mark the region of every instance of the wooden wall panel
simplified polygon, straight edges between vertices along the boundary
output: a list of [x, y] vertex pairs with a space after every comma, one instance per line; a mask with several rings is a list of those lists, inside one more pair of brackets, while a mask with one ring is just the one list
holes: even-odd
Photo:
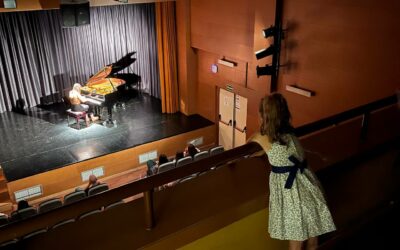
[[192, 46], [206, 51], [222, 54], [224, 56], [231, 56], [244, 60], [248, 60], [252, 58], [253, 54], [254, 12], [253, 1], [241, 0], [218, 1], [210, 0], [193, 0], [191, 3], [191, 13], [192, 23], [191, 28]]
[[318, 170], [342, 161], [360, 153], [365, 152], [394, 139], [399, 138], [400, 134], [400, 112], [396, 104], [382, 109], [374, 111], [370, 116], [366, 124], [367, 129], [364, 135], [362, 131], [363, 115], [353, 119], [330, 127], [305, 136], [301, 138], [301, 142], [306, 152], [309, 163], [314, 170]]
[[358, 152], [361, 146], [361, 141], [360, 141], [362, 117], [358, 117], [356, 118], [338, 125], [330, 127], [309, 135], [302, 137], [301, 141], [311, 168], [315, 171], [325, 168], [325, 167], [341, 161], [350, 157]]
[[[42, 185], [43, 194], [42, 197], [51, 195], [84, 184], [81, 179], [80, 175], [82, 171], [89, 170], [100, 166], [104, 167], [105, 178], [128, 170], [134, 169], [140, 166], [139, 161], [139, 155], [150, 151], [157, 150], [158, 154], [163, 153], [169, 156], [174, 156], [177, 151], [182, 151], [189, 141], [197, 138], [203, 136], [203, 146], [213, 146], [216, 142], [216, 134], [215, 125], [204, 128], [157, 141], [103, 156], [74, 164], [61, 168], [8, 183], [8, 189], [12, 200], [14, 201], [14, 192], [23, 189], [37, 185]], [[41, 197], [35, 197], [36, 200]]]
[[[394, 94], [396, 89], [400, 87], [400, 61], [396, 55], [400, 55], [400, 33], [397, 25], [400, 21], [398, 13], [400, 2], [396, 0], [380, 1], [376, 0], [360, 1], [348, 1], [344, 0], [332, 1], [286, 0], [284, 4], [284, 26], [290, 26], [283, 41], [281, 63], [293, 65], [290, 69], [284, 68], [280, 76], [279, 91], [284, 92], [288, 99], [294, 115], [295, 124], [300, 125], [368, 103]], [[306, 98], [285, 92], [284, 88], [286, 84], [294, 84], [316, 92], [316, 97]]]
[[366, 135], [367, 140], [364, 146], [366, 148], [370, 148], [378, 144], [383, 143], [394, 138], [396, 136], [400, 139], [400, 109], [398, 105], [394, 105], [372, 112], [369, 116]]
[[178, 58], [177, 62], [178, 72], [179, 98], [180, 102], [179, 106], [182, 113], [188, 115], [196, 113], [196, 99], [192, 97], [196, 96], [197, 68], [197, 56], [194, 49], [191, 46], [191, 36], [190, 38], [191, 28], [190, 1], [184, 0], [177, 0], [176, 3], [177, 47]]

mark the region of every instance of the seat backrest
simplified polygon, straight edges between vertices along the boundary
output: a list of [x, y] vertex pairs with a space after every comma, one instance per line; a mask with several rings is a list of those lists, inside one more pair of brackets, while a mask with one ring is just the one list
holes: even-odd
[[180, 167], [187, 164], [192, 162], [193, 161], [191, 157], [192, 156], [188, 156], [183, 158], [182, 158], [177, 161], [176, 163], [176, 167]]
[[65, 225], [71, 223], [75, 222], [75, 219], [69, 219], [59, 222], [51, 227], [51, 229], [54, 229]]
[[39, 213], [43, 213], [51, 210], [62, 206], [62, 202], [61, 199], [55, 198], [53, 199], [47, 200], [39, 204], [38, 211]]
[[158, 173], [160, 173], [168, 171], [174, 168], [175, 168], [175, 162], [166, 162], [168, 163], [161, 164], [158, 169]]
[[224, 152], [224, 147], [222, 146], [217, 146], [212, 148], [208, 151], [210, 152], [210, 156], [218, 154]]
[[80, 215], [78, 219], [80, 220], [86, 218], [90, 216], [101, 212], [101, 210], [95, 210], [88, 212], [81, 215]]
[[9, 249], [17, 249], [16, 246], [17, 242], [18, 244], [18, 239], [14, 239], [4, 242], [1, 243], [0, 248]]
[[86, 196], [86, 195], [85, 191], [81, 190], [83, 191], [75, 191], [71, 193], [64, 196], [64, 203], [65, 205], [68, 204], [84, 199]]
[[40, 234], [46, 233], [48, 231], [45, 229], [42, 229], [35, 231], [28, 234], [22, 237], [22, 240], [30, 238]]
[[90, 188], [88, 192], [88, 196], [89, 196], [103, 192], [108, 190], [109, 188], [107, 184], [103, 183], [101, 184], [99, 184]]
[[191, 176], [187, 176], [183, 178], [178, 181], [179, 183], [183, 183], [192, 179], [196, 178], [196, 175], [189, 175]]
[[109, 210], [109, 209], [117, 207], [122, 205], [126, 203], [123, 201], [118, 201], [120, 202], [116, 202], [106, 206], [105, 209], [105, 210]]
[[8, 222], [8, 217], [4, 215], [1, 215], [0, 218], [0, 226], [3, 225], [7, 224]]
[[203, 151], [198, 153], [194, 156], [194, 161], [195, 161], [206, 158], [209, 156], [209, 152], [207, 151]]
[[11, 220], [13, 221], [21, 219], [27, 218], [29, 217], [37, 214], [37, 212], [36, 208], [32, 207], [28, 207], [28, 208], [23, 209], [12, 212], [11, 216]]

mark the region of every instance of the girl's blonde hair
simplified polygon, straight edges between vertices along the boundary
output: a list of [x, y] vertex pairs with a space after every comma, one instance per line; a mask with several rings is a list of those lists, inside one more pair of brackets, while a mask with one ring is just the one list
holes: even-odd
[[278, 142], [283, 145], [287, 143], [283, 140], [282, 136], [289, 133], [293, 133], [293, 128], [290, 122], [291, 116], [287, 103], [285, 99], [280, 93], [274, 93], [270, 95], [263, 98], [260, 103], [259, 110], [261, 121], [260, 134], [268, 136], [271, 143]]
[[80, 95], [81, 85], [79, 83], [75, 83], [73, 86], [72, 90], [69, 93], [69, 98], [75, 98], [79, 96]]
[[77, 92], [78, 93], [80, 93], [81, 85], [79, 83], [75, 83], [73, 86], [73, 90]]

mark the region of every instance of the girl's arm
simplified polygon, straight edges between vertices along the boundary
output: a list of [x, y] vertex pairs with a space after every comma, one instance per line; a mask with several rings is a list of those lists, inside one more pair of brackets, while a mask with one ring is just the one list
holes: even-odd
[[248, 139], [247, 143], [251, 142], [255, 142], [259, 144], [262, 148], [264, 150], [260, 150], [260, 151], [253, 154], [251, 155], [254, 156], [260, 156], [267, 153], [271, 148], [271, 144], [267, 135], [262, 135], [258, 132], [254, 134]]
[[87, 101], [87, 98], [83, 96], [80, 94], [78, 94], [78, 97], [81, 102], [84, 103]]

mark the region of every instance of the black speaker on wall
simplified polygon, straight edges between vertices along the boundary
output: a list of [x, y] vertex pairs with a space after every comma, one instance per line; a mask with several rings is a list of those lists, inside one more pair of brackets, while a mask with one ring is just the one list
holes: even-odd
[[89, 2], [83, 4], [79, 4], [76, 8], [76, 9], [75, 13], [77, 26], [85, 25], [90, 24], [90, 9]]
[[75, 5], [60, 5], [60, 9], [62, 18], [62, 26], [65, 27], [74, 27], [76, 26], [75, 9]]
[[90, 7], [89, 2], [77, 3], [65, 3], [64, 5], [63, 1], [60, 6], [60, 8], [62, 19], [62, 23], [63, 27], [72, 27], [90, 24]]

